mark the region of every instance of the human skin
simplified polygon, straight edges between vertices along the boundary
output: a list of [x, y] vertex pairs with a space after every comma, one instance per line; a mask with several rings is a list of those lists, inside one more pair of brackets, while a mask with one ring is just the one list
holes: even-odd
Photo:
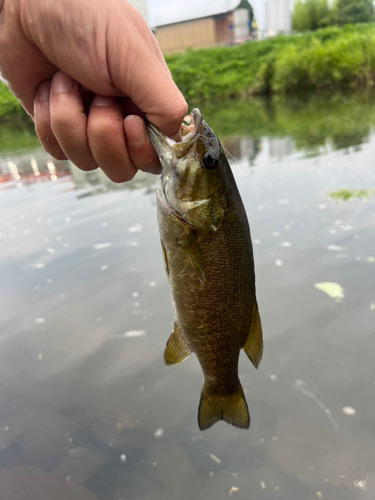
[[179, 140], [181, 122], [187, 111], [187, 104], [173, 81], [154, 36], [139, 13], [125, 0], [0, 0], [0, 72], [10, 89], [34, 121], [37, 134], [45, 150], [57, 159], [69, 159], [83, 170], [90, 171], [100, 166], [112, 181], [119, 182], [130, 180], [139, 169], [155, 173], [161, 170], [158, 158], [149, 140], [144, 121], [144, 116], [165, 134]]

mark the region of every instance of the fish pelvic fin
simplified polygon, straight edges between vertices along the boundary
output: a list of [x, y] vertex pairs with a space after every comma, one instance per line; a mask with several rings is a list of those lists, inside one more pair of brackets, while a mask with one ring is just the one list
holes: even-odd
[[204, 384], [203, 386], [198, 411], [198, 424], [201, 431], [206, 430], [219, 420], [223, 420], [230, 424], [239, 428], [247, 429], [250, 425], [250, 417], [246, 401], [241, 384], [238, 380], [238, 388], [236, 392], [222, 395], [217, 395], [210, 393], [206, 393]]
[[175, 321], [173, 330], [167, 342], [166, 347], [164, 353], [164, 361], [167, 366], [171, 365], [175, 365], [180, 363], [186, 359], [191, 353], [191, 351], [186, 345], [183, 341], [180, 334], [178, 325]]
[[246, 341], [243, 347], [243, 349], [247, 355], [250, 360], [257, 369], [262, 358], [263, 349], [263, 345], [262, 330], [261, 321], [258, 309], [257, 301], [254, 300], [252, 315], [252, 320], [249, 333]]

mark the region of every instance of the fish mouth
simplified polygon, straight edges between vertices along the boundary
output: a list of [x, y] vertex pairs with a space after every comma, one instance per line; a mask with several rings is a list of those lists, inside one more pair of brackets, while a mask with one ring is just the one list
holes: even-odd
[[161, 159], [164, 155], [174, 153], [179, 158], [185, 155], [196, 142], [202, 131], [203, 123], [202, 117], [199, 109], [197, 108], [192, 110], [191, 114], [186, 116], [182, 122], [181, 128], [182, 142], [177, 142], [163, 134], [162, 132], [149, 122], [146, 122], [147, 129], [152, 145]]

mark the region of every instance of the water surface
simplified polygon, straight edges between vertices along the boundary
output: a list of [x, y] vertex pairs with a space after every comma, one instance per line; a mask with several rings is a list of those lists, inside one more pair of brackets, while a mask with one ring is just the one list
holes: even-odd
[[[156, 222], [155, 191], [158, 177], [139, 173], [131, 183], [115, 186], [100, 172], [82, 173], [69, 163], [55, 161], [38, 147], [29, 131], [1, 126], [0, 187], [0, 499], [115, 500], [203, 499], [300, 500], [371, 500], [375, 494], [375, 244], [375, 195], [340, 203], [329, 194], [340, 189], [375, 189], [375, 101], [372, 96], [331, 94], [267, 100], [259, 99], [204, 105], [203, 114], [234, 159], [230, 160], [249, 217], [255, 252], [258, 301], [264, 329], [265, 353], [258, 372], [241, 353], [240, 374], [253, 422], [247, 432], [220, 422], [202, 434], [196, 426], [202, 375], [195, 355], [179, 366], [164, 368], [162, 354], [174, 320], [165, 276]], [[343, 297], [335, 299], [313, 285], [330, 282], [341, 285]]]

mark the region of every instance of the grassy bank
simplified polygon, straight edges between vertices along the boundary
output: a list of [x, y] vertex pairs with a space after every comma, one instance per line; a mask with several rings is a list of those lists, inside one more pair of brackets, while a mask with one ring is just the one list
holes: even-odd
[[374, 85], [375, 77], [375, 23], [342, 27], [332, 27], [301, 35], [283, 36], [233, 47], [221, 47], [197, 50], [189, 50], [183, 54], [175, 54], [166, 57], [167, 63], [178, 86], [187, 99], [220, 97], [270, 93], [285, 93], [300, 90], [310, 90], [330, 88], [343, 88]]
[[14, 120], [16, 117], [22, 118], [25, 114], [23, 110], [19, 104], [16, 98], [12, 95], [3, 82], [0, 82], [0, 121]]

